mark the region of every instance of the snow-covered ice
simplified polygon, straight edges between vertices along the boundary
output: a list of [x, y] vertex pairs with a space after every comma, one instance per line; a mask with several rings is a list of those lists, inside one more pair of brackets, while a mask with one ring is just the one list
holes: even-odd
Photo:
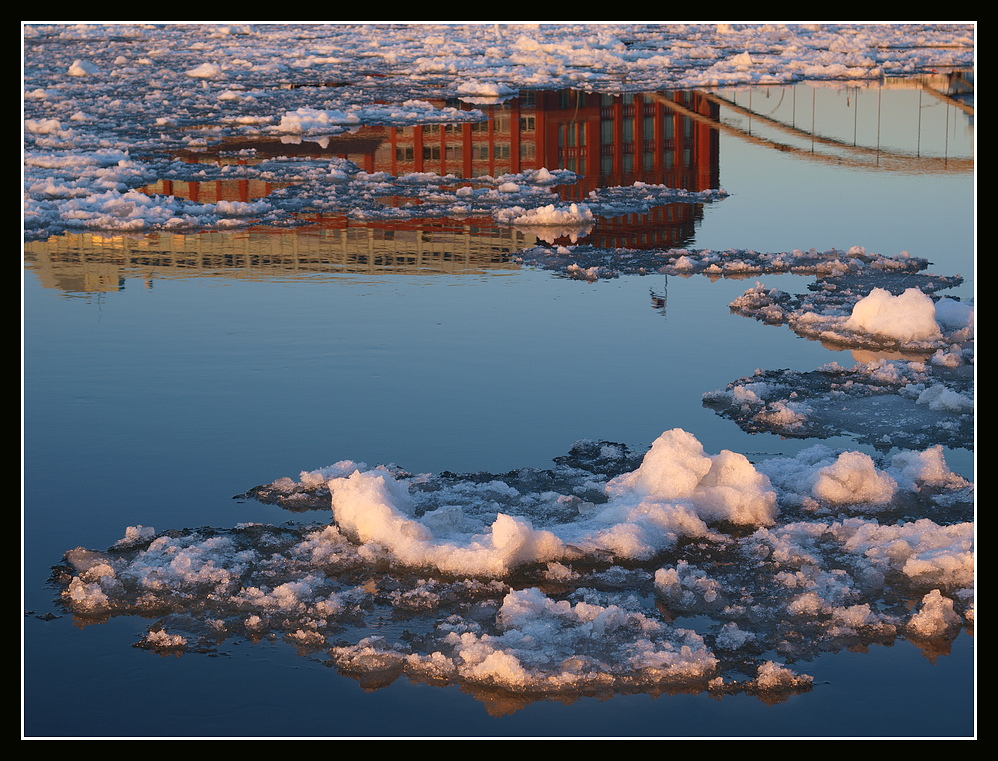
[[[896, 256], [878, 254], [857, 246], [845, 251], [835, 249], [824, 251], [798, 249], [784, 252], [762, 252], [734, 249], [722, 251], [678, 249], [650, 249], [634, 250], [623, 248], [604, 249], [584, 244], [568, 246], [546, 247], [538, 246], [522, 250], [518, 257], [524, 263], [576, 277], [578, 272], [585, 272], [589, 280], [610, 279], [631, 274], [660, 274], [683, 277], [702, 275], [712, 278], [791, 273], [825, 278], [850, 274], [873, 275], [877, 273], [917, 273], [928, 267], [928, 261], [902, 253]], [[723, 199], [724, 193], [687, 193], [674, 191], [660, 192], [655, 203], [680, 202], [710, 202]], [[611, 189], [618, 193], [623, 189]]]
[[974, 367], [958, 347], [953, 352], [941, 350], [921, 360], [881, 359], [844, 368], [834, 363], [812, 371], [758, 370], [754, 374], [729, 383], [725, 388], [704, 393], [704, 405], [733, 420], [749, 433], [765, 431], [792, 438], [826, 438], [845, 435], [883, 451], [896, 447], [915, 448], [941, 444], [955, 448], [973, 449], [975, 425]]
[[[865, 453], [814, 446], [796, 456], [753, 463], [736, 452], [707, 453], [690, 432], [667, 430], [641, 458], [611, 442], [581, 441], [549, 470], [523, 469], [508, 474], [409, 474], [393, 466], [372, 467], [348, 461], [254, 488], [242, 496], [324, 513], [326, 523], [159, 532], [136, 526], [105, 553], [79, 549], [68, 552], [63, 566], [64, 602], [82, 624], [125, 613], [159, 617], [139, 644], [149, 649], [211, 652], [230, 638], [272, 633], [349, 674], [405, 675], [417, 681], [461, 683], [469, 691], [499, 689], [533, 699], [544, 695], [689, 689], [770, 695], [810, 689], [810, 676], [772, 661], [774, 651], [798, 661], [861, 644], [947, 639], [974, 625], [973, 486], [949, 470], [939, 448], [899, 452], [878, 462]], [[369, 634], [374, 622], [387, 615], [405, 615], [406, 629]]]
[[872, 272], [821, 278], [814, 283], [811, 294], [795, 295], [758, 283], [730, 304], [733, 310], [771, 324], [786, 324], [797, 333], [805, 337], [843, 346], [876, 349], [902, 349], [909, 352], [927, 354], [961, 345], [972, 345], [974, 338], [974, 305], [951, 298], [937, 296], [938, 291], [959, 284], [962, 278], [907, 273], [899, 269], [888, 272]]

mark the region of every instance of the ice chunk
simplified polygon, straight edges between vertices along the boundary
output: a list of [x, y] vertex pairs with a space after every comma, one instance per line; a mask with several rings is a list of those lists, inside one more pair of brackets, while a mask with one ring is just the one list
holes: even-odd
[[894, 496], [897, 490], [897, 483], [890, 475], [878, 470], [870, 456], [860, 452], [845, 452], [838, 457], [834, 464], [821, 468], [817, 473], [812, 491], [815, 497], [835, 503], [854, 503], [861, 502], [877, 504], [889, 502]]
[[712, 458], [706, 455], [701, 444], [689, 433], [680, 429], [674, 429], [662, 434], [654, 443], [638, 469], [618, 477], [607, 484], [607, 494], [618, 499], [637, 499], [653, 502], [689, 501], [699, 516], [708, 521], [721, 521], [749, 525], [769, 525], [776, 515], [776, 494], [770, 487], [768, 478], [756, 470], [745, 456], [725, 450]]
[[917, 288], [909, 288], [896, 297], [882, 288], [874, 288], [870, 294], [856, 303], [848, 320], [844, 322], [844, 327], [850, 330], [886, 336], [901, 341], [932, 341], [940, 336], [939, 325], [936, 320], [936, 312], [933, 300]]
[[552, 532], [534, 529], [528, 520], [499, 513], [487, 534], [472, 536], [463, 544], [441, 541], [435, 537], [429, 526], [407, 515], [411, 510], [411, 500], [407, 489], [388, 474], [358, 471], [345, 478], [329, 481], [333, 513], [338, 525], [350, 536], [363, 544], [388, 551], [397, 561], [409, 566], [433, 568], [446, 573], [463, 573], [473, 575], [501, 576], [522, 563], [545, 562], [562, 558], [566, 552], [562, 543]]

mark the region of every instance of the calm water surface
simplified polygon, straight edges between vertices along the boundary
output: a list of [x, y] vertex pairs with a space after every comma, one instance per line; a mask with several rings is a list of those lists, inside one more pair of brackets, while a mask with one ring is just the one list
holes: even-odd
[[[486, 705], [458, 690], [396, 683], [378, 690], [346, 678], [278, 643], [229, 643], [219, 657], [161, 657], [130, 646], [148, 622], [125, 618], [79, 629], [55, 604], [48, 571], [72, 547], [107, 548], [131, 525], [175, 528], [289, 520], [280, 508], [231, 499], [251, 486], [346, 459], [399, 465], [415, 473], [543, 467], [582, 437], [621, 441], [641, 450], [668, 428], [681, 427], [697, 435], [708, 453], [791, 454], [812, 443], [744, 433], [701, 405], [701, 395], [760, 368], [812, 369], [831, 361], [852, 365], [852, 356], [728, 312], [727, 304], [756, 281], [630, 276], [590, 284], [519, 266], [507, 257], [415, 266], [319, 267], [309, 273], [234, 261], [197, 271], [161, 263], [130, 265], [30, 256], [24, 275], [24, 633], [24, 729], [26, 736], [737, 736], [970, 735], [973, 731], [973, 640], [963, 633], [948, 654], [928, 657], [906, 642], [864, 653], [838, 653], [807, 665], [815, 690], [771, 706], [747, 695], [714, 700], [705, 695], [637, 696], [520, 706]], [[675, 242], [686, 247], [767, 251], [861, 247], [882, 254], [910, 253], [933, 261], [931, 272], [967, 278], [952, 294], [967, 298], [974, 293], [974, 176], [970, 167], [973, 117], [915, 90], [853, 91], [799, 87], [724, 93], [719, 115], [729, 128], [716, 132], [716, 179], [731, 197], [703, 207]], [[806, 290], [807, 278], [765, 276], [758, 280], [793, 292]], [[950, 451], [949, 466], [973, 478], [973, 453]], [[237, 233], [218, 250], [252, 244], [252, 233]], [[308, 246], [308, 233], [285, 233], [283, 244]], [[882, 155], [854, 150], [847, 144], [878, 145]], [[813, 145], [812, 126], [836, 145]], [[857, 449], [846, 439], [825, 443]]]

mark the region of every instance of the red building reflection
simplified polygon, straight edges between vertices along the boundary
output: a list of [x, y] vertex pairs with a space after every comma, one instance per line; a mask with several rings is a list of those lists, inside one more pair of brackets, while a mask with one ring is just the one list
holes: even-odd
[[[504, 102], [491, 105], [468, 104], [456, 100], [440, 101], [437, 105], [485, 112], [487, 121], [398, 127], [365, 126], [350, 134], [297, 142], [259, 140], [220, 146], [219, 150], [185, 154], [186, 160], [248, 163], [274, 155], [346, 158], [367, 172], [384, 172], [396, 176], [412, 173], [432, 173], [469, 178], [506, 175], [539, 168], [572, 170], [580, 177], [577, 183], [556, 188], [563, 200], [582, 201], [594, 190], [639, 182], [697, 191], [719, 188], [718, 131], [709, 124], [718, 118], [719, 106], [697, 91], [605, 95], [563, 90], [526, 92]], [[698, 204], [675, 203], [654, 208], [647, 212], [600, 220], [585, 241], [598, 246], [640, 248], [684, 245], [693, 239], [695, 224], [703, 212]], [[249, 201], [266, 195], [275, 187], [263, 181], [238, 179], [196, 183], [164, 182], [147, 189], [208, 203], [220, 200]], [[256, 159], [225, 157], [224, 152], [252, 146]], [[345, 220], [324, 219], [319, 224], [343, 227]], [[394, 229], [398, 223], [362, 223]], [[477, 227], [490, 225], [490, 221], [475, 220]], [[420, 226], [415, 219], [405, 227]]]

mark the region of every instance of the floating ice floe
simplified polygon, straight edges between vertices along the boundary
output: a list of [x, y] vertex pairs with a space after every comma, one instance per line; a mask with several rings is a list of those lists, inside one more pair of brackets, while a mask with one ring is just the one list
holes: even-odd
[[457, 94], [463, 102], [483, 105], [498, 104], [518, 95], [518, 89], [501, 83], [496, 83], [473, 80], [459, 83], [455, 88]]
[[771, 324], [785, 324], [802, 336], [835, 345], [874, 349], [901, 348], [908, 351], [927, 353], [974, 341], [973, 307], [957, 299], [933, 297], [937, 291], [959, 284], [962, 278], [887, 271], [854, 274], [820, 278], [813, 286], [811, 294], [795, 295], [776, 289], [768, 289], [760, 283], [730, 304], [732, 310]]
[[361, 122], [359, 114], [340, 111], [325, 111], [304, 107], [285, 113], [276, 129], [281, 132], [298, 134], [315, 132], [326, 133], [333, 131], [341, 131], [340, 128], [354, 126]]
[[221, 77], [223, 73], [222, 67], [215, 63], [207, 62], [184, 72], [189, 77], [199, 79], [213, 79]]
[[86, 77], [96, 75], [100, 73], [100, 68], [91, 62], [78, 59], [74, 61], [67, 71], [67, 75], [75, 77]]
[[503, 474], [409, 474], [399, 469], [347, 461], [261, 486], [239, 496], [329, 513], [329, 522], [156, 532], [136, 526], [106, 551], [72, 549], [56, 572], [64, 605], [82, 625], [125, 614], [155, 619], [137, 645], [162, 652], [215, 652], [232, 638], [280, 637], [309, 656], [367, 683], [385, 684], [400, 676], [436, 684], [460, 684], [486, 701], [500, 694], [520, 703], [548, 696], [681, 691], [746, 692], [770, 701], [812, 687], [800, 664], [824, 652], [909, 639], [933, 655], [974, 624], [972, 485], [947, 469], [940, 449], [901, 452], [881, 462], [861, 453], [814, 447], [790, 458], [776, 457], [755, 464], [736, 452], [708, 455], [693, 435], [678, 429], [665, 432], [642, 458], [609, 441], [581, 441], [549, 469], [527, 468]]
[[477, 110], [466, 110], [449, 107], [441, 108], [425, 101], [408, 100], [398, 105], [390, 106], [380, 105], [350, 106], [345, 109], [325, 110], [308, 107], [302, 107], [284, 113], [274, 131], [279, 133], [302, 134], [334, 134], [363, 124], [401, 126], [447, 123], [451, 124], [472, 123], [486, 120], [485, 114]]
[[891, 360], [881, 359], [844, 368], [834, 363], [810, 372], [783, 370], [758, 370], [752, 375], [730, 382], [725, 389], [705, 393], [703, 404], [735, 422], [748, 433], [767, 432], [790, 438], [824, 438], [847, 435], [883, 451], [895, 447], [912, 449], [940, 444], [955, 448], [973, 449], [975, 427], [974, 372], [972, 357], [957, 347], [950, 351], [939, 350], [926, 361]]
[[589, 207], [583, 204], [570, 203], [563, 205], [548, 204], [542, 207], [527, 209], [518, 206], [495, 209], [493, 217], [502, 224], [534, 235], [540, 239], [551, 243], [560, 238], [567, 237], [574, 241], [590, 232], [595, 221], [595, 217]]
[[[786, 324], [802, 336], [839, 348], [898, 352], [906, 358], [897, 360], [875, 359], [846, 369], [834, 364], [809, 372], [757, 370], [755, 374], [729, 383], [725, 389], [704, 394], [704, 403], [751, 433], [764, 431], [792, 438], [824, 438], [846, 434], [884, 451], [893, 447], [916, 448], [937, 444], [972, 449], [975, 429], [974, 305], [935, 293], [959, 283], [961, 278], [936, 276], [876, 262], [871, 266], [849, 269], [817, 278], [809, 294], [793, 295], [758, 284], [730, 304], [733, 311], [772, 324]], [[899, 259], [918, 270], [922, 263]]]
[[[929, 261], [903, 253], [895, 257], [872, 253], [857, 245], [845, 251], [832, 249], [820, 252], [814, 249], [782, 252], [761, 252], [738, 249], [715, 250], [602, 248], [582, 244], [556, 247], [537, 246], [519, 251], [518, 258], [522, 263], [578, 278], [581, 272], [587, 280], [610, 279], [624, 275], [663, 274], [684, 277], [699, 275], [715, 278], [787, 273], [825, 277], [858, 274], [874, 275], [879, 272], [916, 273], [926, 268]], [[643, 211], [653, 205], [675, 202], [701, 203], [722, 200], [726, 195], [723, 190], [693, 193], [654, 186], [655, 194], [648, 196], [650, 186], [609, 188], [594, 194], [588, 205], [602, 216]], [[651, 200], [649, 206], [641, 206], [642, 202]], [[633, 190], [632, 198], [624, 194]]]

